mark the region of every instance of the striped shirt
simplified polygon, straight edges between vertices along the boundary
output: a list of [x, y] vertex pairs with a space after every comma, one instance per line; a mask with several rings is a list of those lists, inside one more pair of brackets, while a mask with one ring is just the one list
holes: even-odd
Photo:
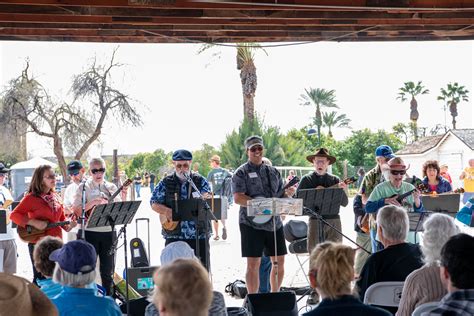
[[439, 273], [439, 267], [434, 265], [429, 266], [425, 265], [409, 274], [404, 284], [402, 295], [396, 316], [410, 316], [412, 313], [419, 305], [430, 302], [435, 302], [440, 301], [447, 292], [441, 281]]

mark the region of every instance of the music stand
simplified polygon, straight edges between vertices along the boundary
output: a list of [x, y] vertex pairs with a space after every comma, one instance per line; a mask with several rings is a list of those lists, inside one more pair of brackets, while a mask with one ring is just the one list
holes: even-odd
[[422, 195], [421, 198], [424, 208], [427, 210], [434, 212], [446, 214], [454, 218], [459, 210], [460, 206], [460, 193], [450, 193], [448, 194], [426, 195]]
[[303, 215], [313, 216], [319, 220], [319, 243], [324, 242], [324, 238], [323, 223], [344, 237], [359, 248], [368, 253], [371, 253], [365, 249], [365, 248], [358, 244], [324, 219], [324, 216], [332, 216], [339, 215], [340, 208], [344, 192], [343, 188], [326, 188], [322, 189], [301, 189], [297, 191], [297, 198], [302, 198], [304, 208]]
[[[122, 232], [124, 235], [124, 252], [126, 276], [128, 275], [128, 264], [127, 247], [126, 226], [131, 223], [142, 201], [125, 201], [123, 202], [115, 202], [96, 206], [89, 218], [86, 225], [86, 228], [93, 228], [111, 226], [113, 232], [116, 225], [123, 225], [116, 240], [117, 241]], [[126, 292], [127, 314], [128, 316], [130, 314], [129, 293], [129, 278], [127, 276], [126, 280]], [[115, 243], [113, 248], [117, 248]]]

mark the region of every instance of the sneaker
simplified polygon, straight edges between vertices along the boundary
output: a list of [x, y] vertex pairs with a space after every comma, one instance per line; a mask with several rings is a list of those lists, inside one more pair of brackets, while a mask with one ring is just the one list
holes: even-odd
[[307, 305], [315, 305], [319, 304], [320, 300], [318, 293], [314, 290], [313, 289], [309, 295], [308, 294]]
[[222, 239], [225, 240], [227, 239], [227, 231], [226, 227], [223, 227], [222, 234]]

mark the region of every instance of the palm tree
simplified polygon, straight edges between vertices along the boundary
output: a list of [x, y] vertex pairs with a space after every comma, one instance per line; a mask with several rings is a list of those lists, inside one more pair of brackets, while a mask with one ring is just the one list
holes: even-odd
[[314, 120], [314, 124], [317, 126], [318, 138], [318, 145], [321, 146], [321, 128], [323, 123], [322, 118], [321, 107], [338, 108], [336, 104], [335, 95], [335, 90], [327, 90], [318, 88], [314, 89], [310, 88], [305, 90], [306, 94], [301, 94], [300, 98], [301, 102], [301, 105], [314, 105], [316, 108]]
[[410, 82], [405, 82], [403, 87], [399, 89], [399, 91], [397, 99], [399, 99], [403, 102], [408, 101], [407, 97], [410, 95], [411, 96], [410, 107], [410, 119], [413, 124], [413, 133], [415, 141], [418, 139], [418, 134], [417, 121], [419, 117], [419, 113], [417, 109], [417, 101], [415, 97], [420, 94], [426, 94], [430, 92], [422, 85], [422, 81], [418, 81], [416, 86], [414, 82], [408, 81]]
[[347, 114], [339, 114], [335, 111], [330, 111], [332, 112], [326, 113], [327, 112], [322, 113], [322, 117], [323, 125], [327, 127], [328, 127], [328, 135], [329, 137], [333, 137], [332, 131], [332, 127], [350, 128], [349, 124], [350, 124], [351, 120], [345, 115]]
[[456, 82], [452, 84], [451, 83], [447, 84], [447, 89], [442, 88], [440, 89], [441, 95], [436, 99], [445, 101], [445, 105], [444, 109], [446, 114], [446, 105], [450, 104], [449, 107], [450, 113], [452, 117], [452, 121], [453, 129], [456, 129], [456, 119], [455, 119], [458, 114], [457, 109], [457, 104], [462, 101], [469, 101], [468, 95], [469, 91], [463, 86], [458, 86], [460, 85]]

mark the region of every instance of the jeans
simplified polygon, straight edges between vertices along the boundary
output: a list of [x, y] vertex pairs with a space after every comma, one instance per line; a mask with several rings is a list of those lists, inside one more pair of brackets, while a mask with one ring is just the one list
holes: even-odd
[[32, 282], [36, 285], [38, 285], [37, 280], [42, 280], [46, 278], [41, 274], [41, 273], [37, 271], [34, 265], [33, 254], [35, 244], [31, 243], [28, 243], [28, 247], [31, 261], [32, 262], [33, 270], [33, 280]]
[[138, 198], [140, 197], [141, 184], [135, 184], [135, 190], [137, 199]]
[[258, 293], [269, 293], [271, 290], [270, 281], [270, 277], [272, 266], [271, 260], [269, 256], [262, 255], [261, 260], [259, 271], [259, 288]]

